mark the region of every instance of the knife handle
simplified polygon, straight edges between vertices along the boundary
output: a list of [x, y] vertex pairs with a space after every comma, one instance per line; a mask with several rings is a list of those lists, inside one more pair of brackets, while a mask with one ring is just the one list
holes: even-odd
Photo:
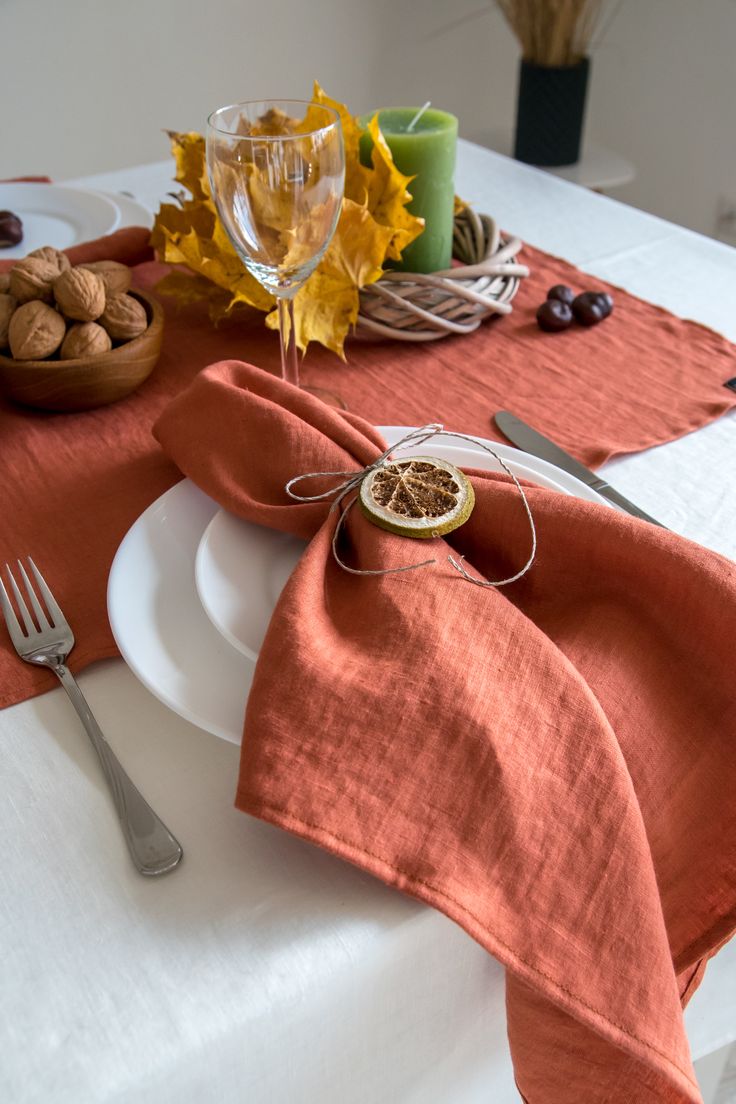
[[664, 529], [667, 527], [652, 517], [603, 480], [597, 480], [595, 483], [591, 484], [592, 488], [611, 502], [630, 514], [640, 519], [648, 522]]

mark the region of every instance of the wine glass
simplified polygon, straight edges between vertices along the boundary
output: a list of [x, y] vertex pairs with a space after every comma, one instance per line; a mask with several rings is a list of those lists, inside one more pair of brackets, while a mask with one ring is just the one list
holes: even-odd
[[[278, 306], [282, 375], [287, 382], [300, 386], [293, 303], [294, 296], [318, 265], [333, 235], [340, 214], [344, 188], [344, 150], [339, 113], [324, 105], [290, 100], [267, 100], [240, 103], [220, 108], [209, 116], [206, 142], [208, 175], [212, 194], [222, 223], [241, 261], [259, 283], [276, 297]], [[328, 392], [305, 388], [341, 406], [345, 404]]]

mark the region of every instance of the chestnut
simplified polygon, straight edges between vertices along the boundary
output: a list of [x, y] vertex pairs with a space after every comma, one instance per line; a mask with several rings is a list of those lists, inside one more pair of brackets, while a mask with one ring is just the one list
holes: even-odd
[[603, 320], [607, 315], [605, 304], [600, 303], [598, 292], [584, 292], [575, 297], [572, 306], [572, 311], [576, 320], [584, 326], [592, 326]]
[[607, 317], [613, 312], [614, 301], [610, 294], [603, 292], [595, 293], [598, 304], [604, 309], [605, 317]]
[[537, 324], [544, 332], [560, 332], [568, 328], [572, 324], [573, 314], [570, 305], [557, 299], [549, 299], [541, 304], [536, 313]]
[[7, 210], [2, 210], [0, 213], [0, 248], [8, 248], [18, 244], [22, 241], [23, 235], [23, 230], [22, 223], [19, 217], [12, 212]]
[[575, 296], [573, 289], [566, 285], [558, 284], [549, 289], [547, 293], [547, 300], [557, 300], [569, 305], [573, 303]]

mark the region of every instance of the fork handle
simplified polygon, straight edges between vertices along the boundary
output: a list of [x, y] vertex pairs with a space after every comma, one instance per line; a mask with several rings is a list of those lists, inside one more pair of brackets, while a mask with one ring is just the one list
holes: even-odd
[[153, 876], [172, 870], [181, 860], [183, 852], [179, 843], [148, 804], [122, 767], [97, 723], [81, 690], [68, 668], [63, 663], [52, 667], [74, 706], [98, 755], [113, 798], [126, 842], [135, 865], [141, 874]]

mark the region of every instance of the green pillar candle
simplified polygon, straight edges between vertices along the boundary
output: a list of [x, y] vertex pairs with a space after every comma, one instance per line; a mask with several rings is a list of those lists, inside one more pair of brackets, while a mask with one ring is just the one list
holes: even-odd
[[[410, 131], [409, 126], [419, 112], [420, 108], [386, 108], [379, 111], [379, 125], [398, 169], [406, 175], [415, 176], [408, 187], [413, 199], [407, 208], [412, 214], [425, 218], [425, 230], [403, 251], [401, 262], [395, 263], [393, 267], [412, 272], [427, 273], [449, 268], [452, 257], [454, 206], [454, 175], [458, 121], [454, 115], [428, 107], [420, 116]], [[365, 130], [360, 139], [360, 160], [369, 167], [373, 142]], [[367, 126], [373, 116], [363, 116], [361, 123]]]

